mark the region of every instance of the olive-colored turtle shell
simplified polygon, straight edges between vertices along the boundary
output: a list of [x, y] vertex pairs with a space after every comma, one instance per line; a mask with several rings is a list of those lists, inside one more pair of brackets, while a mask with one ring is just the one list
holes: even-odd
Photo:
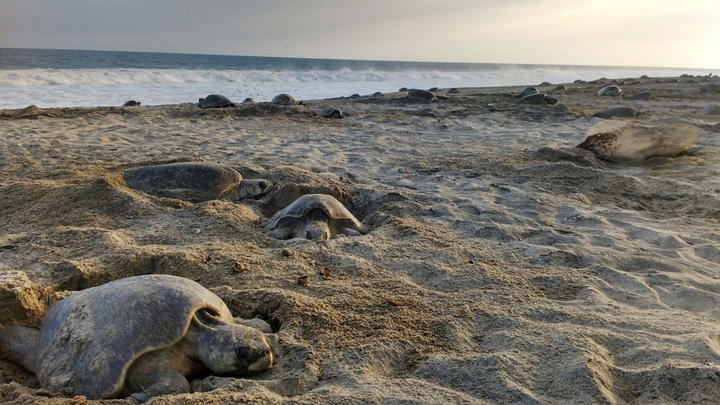
[[141, 167], [129, 169], [124, 172], [124, 178], [129, 187], [152, 194], [159, 189], [190, 189], [201, 190], [211, 194], [221, 194], [240, 184], [243, 179], [240, 173], [230, 168], [217, 164], [201, 162], [183, 162]]
[[267, 228], [272, 229], [283, 225], [279, 223], [284, 219], [289, 218], [302, 218], [310, 211], [316, 208], [322, 209], [328, 216], [332, 220], [346, 222], [347, 226], [351, 226], [359, 231], [363, 232], [363, 226], [359, 220], [339, 201], [330, 195], [324, 194], [309, 194], [300, 197], [285, 208], [274, 215], [268, 223]]
[[192, 280], [168, 275], [144, 275], [113, 281], [103, 285], [74, 293], [53, 306], [45, 318], [41, 327], [37, 356], [36, 372], [42, 387], [66, 395], [84, 395], [89, 399], [113, 398], [122, 390], [127, 370], [134, 360], [145, 353], [170, 346], [178, 342], [185, 334], [195, 313], [205, 307], [219, 318], [229, 323], [234, 322], [231, 313], [222, 300], [210, 291]]

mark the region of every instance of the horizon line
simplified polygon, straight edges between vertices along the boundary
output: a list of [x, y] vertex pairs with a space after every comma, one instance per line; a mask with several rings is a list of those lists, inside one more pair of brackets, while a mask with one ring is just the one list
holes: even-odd
[[27, 50], [81, 51], [96, 52], [148, 53], [153, 54], [190, 55], [215, 56], [236, 57], [268, 58], [281, 59], [293, 59], [297, 60], [306, 59], [333, 61], [376, 62], [389, 62], [410, 63], [433, 64], [480, 65], [509, 65], [532, 66], [551, 66], [574, 67], [628, 68], [669, 69], [716, 70], [720, 70], [720, 68], [698, 67], [653, 66], [611, 65], [598, 65], [576, 64], [561, 63], [493, 62], [465, 62], [443, 61], [396, 60], [388, 59], [365, 59], [331, 58], [262, 55], [223, 54], [209, 53], [198, 53], [167, 51], [148, 51], [126, 50], [98, 49], [80, 49], [58, 48], [44, 48], [0, 47], [0, 49]]

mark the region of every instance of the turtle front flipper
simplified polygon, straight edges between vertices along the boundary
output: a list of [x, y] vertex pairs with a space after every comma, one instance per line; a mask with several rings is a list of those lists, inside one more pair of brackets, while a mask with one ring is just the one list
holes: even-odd
[[155, 353], [151, 353], [140, 357], [131, 367], [128, 371], [126, 379], [126, 389], [132, 393], [129, 398], [138, 403], [143, 403], [157, 396], [185, 393], [190, 392], [190, 385], [185, 376], [171, 365], [167, 358]]
[[11, 326], [0, 330], [0, 354], [4, 358], [22, 366], [29, 371], [36, 372], [36, 359], [39, 335], [39, 331], [34, 329], [20, 326]]
[[346, 228], [342, 228], [338, 233], [350, 236], [362, 236], [362, 233], [355, 229], [348, 227], [344, 227]]

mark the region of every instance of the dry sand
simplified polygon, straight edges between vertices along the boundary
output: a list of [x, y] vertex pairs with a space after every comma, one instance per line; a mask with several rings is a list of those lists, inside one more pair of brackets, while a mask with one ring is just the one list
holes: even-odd
[[[192, 383], [195, 393], [157, 398], [153, 403], [299, 403], [304, 404], [391, 403], [720, 403], [720, 134], [719, 117], [702, 113], [706, 106], [720, 102], [720, 93], [699, 91], [707, 78], [628, 79], [620, 83], [627, 96], [650, 90], [655, 97], [647, 102], [594, 96], [607, 80], [567, 85], [567, 91], [541, 86], [560, 102], [556, 105], [515, 105], [517, 88], [464, 89], [437, 102], [408, 102], [402, 94], [306, 102], [304, 106], [245, 105], [221, 110], [202, 110], [190, 104], [171, 106], [0, 110], [0, 270], [22, 271], [37, 285], [35, 292], [49, 303], [75, 290], [131, 275], [163, 273], [193, 278], [225, 299], [235, 316], [262, 316], [275, 326], [276, 368], [256, 378], [200, 377]], [[119, 174], [127, 167], [180, 160], [205, 160], [234, 166], [246, 177], [268, 177], [281, 185], [272, 195], [259, 201], [190, 203], [150, 196], [127, 188]], [[641, 165], [609, 163], [575, 147], [599, 119], [590, 114], [619, 104], [640, 110], [639, 121], [683, 120], [700, 128], [699, 151], [674, 158], [654, 158]], [[301, 194], [327, 192], [341, 199], [371, 230], [366, 236], [336, 238], [326, 243], [270, 240], [262, 225], [276, 211]], [[0, 362], [0, 402], [61, 404], [70, 400], [40, 390], [34, 376], [7, 362]], [[0, 322], [38, 324], [37, 310], [25, 318], [5, 304]], [[317, 119], [314, 110], [337, 106], [349, 115], [343, 120]]]

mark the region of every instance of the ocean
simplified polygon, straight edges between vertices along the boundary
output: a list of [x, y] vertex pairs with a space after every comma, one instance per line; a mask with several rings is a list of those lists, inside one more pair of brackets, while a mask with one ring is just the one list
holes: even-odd
[[40, 107], [120, 105], [130, 99], [141, 101], [145, 105], [170, 104], [192, 102], [211, 93], [219, 93], [239, 102], [249, 96], [257, 101], [268, 101], [280, 93], [288, 93], [298, 99], [313, 99], [396, 91], [401, 87], [422, 88], [473, 87], [538, 84], [544, 80], [552, 83], [571, 82], [576, 79], [591, 80], [602, 77], [611, 78], [647, 76], [677, 76], [681, 74], [709, 74], [708, 70], [669, 68], [551, 65], [450, 63], [343, 60], [164, 53], [69, 50], [18, 49], [0, 48], [0, 108], [21, 108], [33, 104]]

